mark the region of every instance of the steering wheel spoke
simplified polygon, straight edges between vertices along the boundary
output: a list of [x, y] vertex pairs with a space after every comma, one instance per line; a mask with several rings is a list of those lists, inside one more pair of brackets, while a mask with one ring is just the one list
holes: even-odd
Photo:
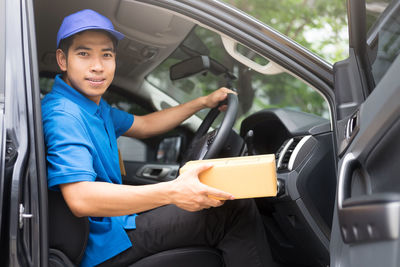
[[238, 108], [238, 102], [237, 95], [229, 93], [227, 99], [227, 108], [225, 112], [224, 117], [221, 122], [220, 127], [210, 132], [207, 132], [219, 114], [220, 112], [218, 108], [220, 106], [211, 109], [195, 134], [192, 141], [189, 146], [183, 157], [183, 164], [190, 160], [208, 159], [216, 157], [224, 145], [235, 122]]

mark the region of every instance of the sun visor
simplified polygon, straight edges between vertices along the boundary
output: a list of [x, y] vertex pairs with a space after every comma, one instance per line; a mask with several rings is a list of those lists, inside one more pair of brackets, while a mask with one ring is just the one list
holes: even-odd
[[161, 44], [165, 45], [169, 43], [175, 43], [181, 40], [182, 36], [186, 36], [195, 24], [183, 18], [174, 15], [171, 11], [134, 1], [126, 0], [122, 0], [120, 3], [116, 13], [116, 20], [120, 28], [123, 28], [123, 32], [131, 39], [135, 39], [150, 44]]

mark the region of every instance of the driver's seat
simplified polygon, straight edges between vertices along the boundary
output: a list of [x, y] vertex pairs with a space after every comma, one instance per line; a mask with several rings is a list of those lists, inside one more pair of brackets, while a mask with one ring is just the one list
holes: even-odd
[[[48, 190], [49, 222], [49, 266], [54, 267], [78, 266], [84, 254], [88, 238], [89, 230], [89, 222], [86, 217], [80, 218], [74, 216], [66, 204], [60, 192]], [[187, 247], [185, 248], [179, 248], [161, 252], [142, 259], [129, 266], [134, 267], [156, 267], [160, 266], [167, 267], [175, 267], [184, 266], [201, 267], [205, 266], [212, 267], [220, 267], [224, 266], [223, 260], [219, 251], [209, 247]]]

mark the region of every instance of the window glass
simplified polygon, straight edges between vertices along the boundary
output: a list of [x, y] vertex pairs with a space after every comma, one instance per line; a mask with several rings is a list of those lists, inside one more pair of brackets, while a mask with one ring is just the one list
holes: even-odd
[[[140, 162], [146, 162], [147, 156], [147, 148], [146, 144], [142, 141], [134, 138], [121, 136], [117, 141], [123, 161]], [[112, 106], [119, 109], [135, 115], [144, 115], [150, 113], [146, 109], [132, 101], [127, 97], [120, 94], [111, 86], [102, 97]]]
[[103, 99], [107, 101], [106, 102], [112, 106], [121, 110], [123, 110], [131, 114], [138, 115], [144, 115], [149, 113], [149, 111], [144, 108], [140, 105], [130, 99], [130, 97], [121, 94], [121, 93], [116, 92], [119, 91], [111, 86], [106, 92], [103, 96]]
[[380, 1], [374, 0], [367, 0], [365, 1], [366, 7], [366, 21], [367, 31], [369, 31], [378, 20], [379, 19], [381, 15], [388, 6], [391, 1], [392, 0], [378, 0]]
[[51, 91], [52, 87], [54, 83], [54, 78], [46, 77], [40, 77], [39, 81], [40, 91], [40, 97], [42, 100], [44, 96]]
[[348, 36], [347, 17], [346, 0], [279, 0], [274, 1], [258, 0], [221, 0], [233, 6], [234, 6], [264, 23], [268, 25], [302, 45], [332, 64], [348, 57]]
[[[329, 118], [328, 106], [320, 94], [300, 80], [286, 73], [282, 73], [274, 75], [267, 75], [261, 74], [236, 61], [224, 50], [220, 35], [201, 27], [197, 26], [188, 37], [168, 59], [158, 67], [147, 77], [148, 81], [181, 103], [212, 92], [219, 87], [227, 85], [227, 80], [225, 75], [217, 75], [205, 72], [182, 79], [171, 81], [169, 77], [169, 68], [174, 64], [195, 55], [206, 55], [222, 64], [237, 78], [233, 83], [233, 87], [237, 89], [239, 100], [239, 116], [234, 130], [239, 130], [241, 121], [248, 115], [257, 111], [267, 108], [288, 108], [314, 114], [322, 117]], [[258, 55], [250, 50], [240, 48], [242, 53], [247, 53], [247, 57], [255, 60], [263, 64]], [[203, 110], [197, 114], [199, 117], [204, 118], [208, 110]], [[218, 121], [216, 121], [214, 126], [218, 125]]]
[[373, 24], [370, 28], [368, 41], [372, 52], [371, 63], [372, 74], [376, 85], [378, 84], [395, 59], [396, 59], [400, 51], [400, 18], [399, 14], [400, 10], [400, 5], [398, 1], [393, 1], [390, 5], [387, 0], [375, 3], [369, 7], [367, 3], [367, 24]]
[[136, 162], [146, 162], [147, 156], [147, 147], [145, 143], [138, 139], [133, 138], [129, 137], [122, 136], [117, 139], [117, 141], [118, 147], [120, 151], [122, 159], [125, 161]]

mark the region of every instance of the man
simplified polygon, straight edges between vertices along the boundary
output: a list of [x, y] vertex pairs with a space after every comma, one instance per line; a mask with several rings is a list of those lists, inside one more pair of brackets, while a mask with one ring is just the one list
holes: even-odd
[[249, 200], [224, 201], [235, 199], [231, 194], [209, 187], [199, 182], [197, 175], [212, 166], [204, 165], [186, 172], [173, 181], [143, 186], [130, 186], [121, 184], [116, 138], [122, 135], [139, 138], [145, 138], [165, 132], [175, 127], [199, 110], [206, 107], [212, 108], [225, 99], [230, 90], [222, 88], [209, 95], [178, 106], [144, 116], [135, 116], [111, 107], [101, 98], [114, 78], [115, 66], [115, 52], [117, 41], [123, 38], [122, 34], [114, 30], [112, 23], [105, 17], [91, 10], [83, 10], [65, 17], [58, 33], [56, 56], [57, 62], [63, 74], [56, 77], [52, 91], [44, 98], [42, 105], [44, 132], [47, 152], [48, 184], [50, 189], [60, 190], [68, 206], [76, 216], [88, 216], [90, 224], [90, 235], [81, 266], [125, 266], [151, 254], [174, 248], [195, 245], [215, 246], [221, 250], [227, 266], [265, 266], [270, 257], [259, 215], [253, 202]]

